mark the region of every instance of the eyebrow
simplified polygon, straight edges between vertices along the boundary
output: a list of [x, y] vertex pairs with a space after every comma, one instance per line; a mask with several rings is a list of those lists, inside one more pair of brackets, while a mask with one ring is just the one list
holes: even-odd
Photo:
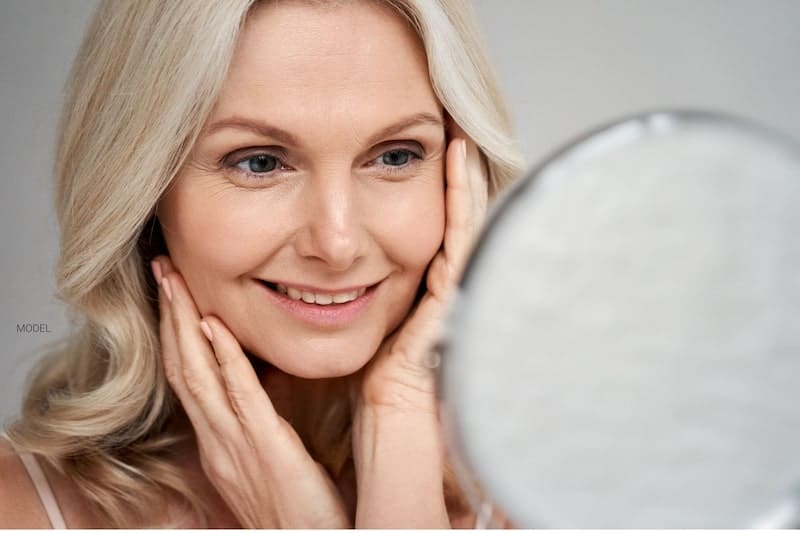
[[[269, 137], [289, 145], [297, 146], [301, 145], [299, 139], [293, 134], [285, 130], [258, 120], [250, 119], [238, 116], [231, 116], [214, 122], [207, 127], [205, 135], [210, 135], [220, 130], [228, 128], [250, 131], [264, 137]], [[428, 112], [422, 112], [406, 117], [374, 134], [368, 139], [367, 143], [372, 144], [385, 137], [391, 136], [411, 127], [421, 125], [433, 125], [444, 128], [442, 117]]]

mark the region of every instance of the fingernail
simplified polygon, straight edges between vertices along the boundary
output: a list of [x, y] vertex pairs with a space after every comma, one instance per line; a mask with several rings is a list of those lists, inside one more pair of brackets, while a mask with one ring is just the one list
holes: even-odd
[[461, 156], [466, 162], [467, 156], [467, 144], [465, 139], [461, 139], [461, 149], [460, 147], [461, 152]]
[[162, 277], [161, 281], [161, 285], [169, 301], [172, 302], [172, 294], [170, 285], [168, 280], [166, 277]]
[[211, 329], [207, 322], [201, 319], [200, 323], [200, 327], [202, 331], [207, 338], [209, 342], [213, 342], [213, 334]]
[[161, 266], [159, 262], [155, 260], [154, 260], [152, 261], [151, 262], [151, 266], [152, 270], [155, 280], [159, 283], [161, 282], [162, 274]]

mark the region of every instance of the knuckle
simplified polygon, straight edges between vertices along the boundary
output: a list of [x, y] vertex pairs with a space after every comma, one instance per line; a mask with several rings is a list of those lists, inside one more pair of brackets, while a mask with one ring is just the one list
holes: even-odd
[[247, 426], [254, 421], [249, 419], [251, 418], [253, 414], [249, 406], [253, 405], [254, 401], [252, 392], [238, 387], [232, 389], [229, 385], [227, 393], [232, 408], [237, 417], [243, 425]]
[[172, 324], [176, 338], [180, 341], [184, 332], [184, 326], [182, 322], [177, 315], [177, 313], [172, 313]]
[[180, 371], [175, 365], [169, 364], [164, 366], [164, 371], [165, 377], [169, 384], [174, 387], [180, 384]]
[[202, 381], [200, 380], [195, 372], [189, 369], [183, 367], [181, 374], [182, 378], [187, 390], [194, 396], [199, 396], [203, 394], [203, 388]]
[[221, 370], [229, 371], [233, 371], [234, 367], [233, 365], [234, 361], [228, 354], [227, 350], [223, 349], [213, 349], [215, 359]]
[[237, 414], [241, 415], [243, 406], [247, 405], [248, 398], [248, 394], [244, 392], [241, 388], [228, 386], [228, 395], [231, 403], [236, 410]]
[[210, 479], [214, 480], [215, 484], [221, 484], [225, 486], [230, 486], [236, 484], [236, 477], [233, 471], [234, 470], [230, 462], [226, 459], [222, 457], [222, 454], [215, 454], [213, 458], [208, 457], [207, 454], [201, 454], [200, 460], [202, 469]]

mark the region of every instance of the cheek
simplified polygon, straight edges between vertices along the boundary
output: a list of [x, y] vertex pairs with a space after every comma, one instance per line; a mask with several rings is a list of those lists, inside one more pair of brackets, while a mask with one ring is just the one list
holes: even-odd
[[212, 311], [219, 296], [218, 292], [225, 290], [224, 281], [233, 281], [250, 270], [263, 257], [264, 243], [275, 241], [263, 233], [263, 225], [254, 225], [252, 220], [259, 220], [258, 215], [250, 212], [256, 207], [247, 205], [228, 191], [214, 191], [202, 186], [187, 187], [177, 184], [162, 201], [159, 216], [172, 261], [191, 287], [197, 305], [204, 312]]
[[378, 204], [379, 208], [375, 214], [380, 220], [381, 234], [379, 239], [388, 255], [408, 271], [419, 273], [425, 269], [440, 247], [443, 238], [445, 223], [444, 192], [441, 180], [432, 180], [426, 183], [402, 185], [388, 198]]

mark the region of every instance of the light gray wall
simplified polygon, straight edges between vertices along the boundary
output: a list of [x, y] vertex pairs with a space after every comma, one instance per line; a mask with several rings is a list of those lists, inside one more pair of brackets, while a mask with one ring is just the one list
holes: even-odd
[[525, 153], [537, 160], [589, 127], [630, 113], [662, 107], [703, 107], [750, 116], [800, 138], [800, 0], [473, 0], [486, 34], [489, 47], [516, 117], [517, 133]]
[[[53, 268], [57, 253], [57, 231], [51, 202], [53, 151], [56, 122], [60, 106], [63, 83], [94, 5], [95, 0], [1, 0], [0, 7], [0, 243], [2, 261], [0, 267], [0, 423], [18, 411], [24, 379], [36, 357], [35, 351], [66, 332], [67, 326], [64, 311], [53, 295], [55, 288]], [[51, 333], [17, 333], [17, 324], [45, 323]]]
[[[631, 112], [664, 107], [698, 107], [729, 111], [755, 118], [800, 138], [800, 68], [795, 67], [800, 49], [800, 0], [787, 0], [474, 0], [476, 10], [509, 100], [521, 146], [532, 163], [586, 129]], [[54, 298], [53, 267], [57, 249], [56, 228], [51, 209], [51, 168], [55, 126], [64, 78], [96, 0], [3, 0], [0, 4], [0, 243], [3, 251], [0, 289], [0, 421], [18, 410], [23, 381], [38, 348], [66, 333], [65, 313]], [[17, 333], [17, 324], [45, 323], [50, 333]]]

